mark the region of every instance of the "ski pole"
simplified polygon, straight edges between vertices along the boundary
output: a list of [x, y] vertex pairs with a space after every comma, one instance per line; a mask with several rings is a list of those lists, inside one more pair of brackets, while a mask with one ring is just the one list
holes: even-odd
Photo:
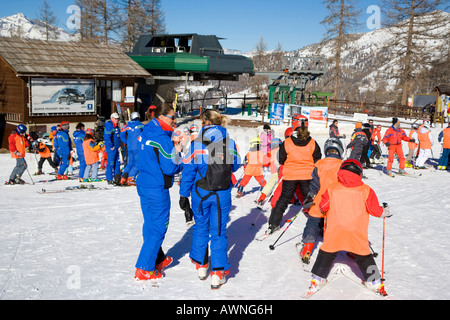
[[28, 166], [24, 158], [22, 158], [22, 159], [24, 163], [24, 165], [29, 176], [31, 180], [33, 185], [35, 184], [28, 169]]
[[275, 245], [283, 235], [286, 231], [291, 225], [295, 220], [302, 211], [303, 213], [303, 210], [300, 210], [293, 219], [292, 218], [290, 222], [287, 226], [282, 233], [276, 240], [273, 244], [269, 246], [270, 251], [275, 249]]
[[384, 276], [384, 261], [385, 243], [385, 220], [386, 218], [384, 216], [383, 221], [383, 230], [382, 247], [382, 275], [381, 279], [382, 283], [385, 281]]

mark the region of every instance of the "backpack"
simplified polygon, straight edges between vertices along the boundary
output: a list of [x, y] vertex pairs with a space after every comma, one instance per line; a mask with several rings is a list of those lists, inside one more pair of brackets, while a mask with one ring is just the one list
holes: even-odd
[[233, 156], [228, 149], [229, 141], [228, 137], [218, 142], [212, 142], [211, 140], [204, 136], [204, 134], [208, 129], [203, 132], [202, 136], [195, 139], [199, 142], [204, 144], [208, 151], [208, 164], [206, 173], [204, 177], [199, 173], [202, 179], [201, 179], [196, 182], [196, 186], [208, 191], [219, 191], [228, 189], [231, 185], [232, 169], [234, 160]]

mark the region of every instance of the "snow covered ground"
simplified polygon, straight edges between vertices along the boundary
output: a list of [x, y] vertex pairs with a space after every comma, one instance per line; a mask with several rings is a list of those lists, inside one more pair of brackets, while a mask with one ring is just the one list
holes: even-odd
[[[70, 299], [97, 300], [107, 299], [136, 300], [173, 300], [184, 301], [211, 300], [297, 300], [309, 285], [310, 275], [303, 270], [295, 251], [295, 244], [300, 241], [306, 219], [301, 213], [276, 245], [274, 251], [268, 249], [279, 235], [261, 242], [254, 239], [266, 229], [269, 210], [265, 211], [251, 228], [259, 212], [254, 203], [258, 187], [253, 179], [245, 190], [249, 192], [239, 199], [234, 199], [228, 227], [229, 257], [232, 267], [227, 283], [219, 290], [211, 291], [209, 280], [199, 281], [189, 257], [192, 229], [186, 229], [183, 214], [178, 205], [178, 185], [170, 190], [172, 203], [171, 220], [163, 248], [174, 259], [174, 263], [166, 270], [164, 280], [136, 283], [133, 279], [135, 270], [134, 266], [142, 243], [141, 231], [143, 220], [135, 187], [45, 194], [36, 193], [42, 189], [59, 190], [80, 184], [74, 180], [0, 187], [0, 300], [37, 300]], [[381, 202], [388, 202], [394, 215], [386, 221], [385, 258], [386, 291], [397, 299], [450, 299], [450, 253], [449, 249], [450, 201], [448, 196], [449, 172], [426, 170], [418, 178], [402, 177], [389, 178], [378, 170], [365, 170], [368, 179], [364, 181], [375, 190]], [[378, 299], [375, 295], [342, 276], [310, 299]], [[382, 219], [371, 218], [369, 236], [373, 249], [379, 254], [376, 261], [381, 270], [382, 236]], [[257, 134], [256, 130], [229, 127], [243, 154], [247, 151], [249, 139]], [[0, 178], [6, 182], [15, 163], [8, 154], [0, 154]], [[328, 135], [328, 130], [324, 123], [310, 123], [312, 135], [322, 146]], [[26, 155], [31, 174], [37, 170], [34, 155]], [[284, 219], [292, 218], [301, 208], [293, 205], [286, 211]], [[341, 122], [340, 131], [350, 136], [354, 125]], [[336, 263], [353, 265], [346, 256], [341, 256]], [[436, 158], [440, 154], [441, 146], [437, 142], [432, 150]], [[276, 137], [282, 137], [285, 127], [276, 128]], [[436, 140], [441, 128], [432, 128]], [[51, 176], [32, 177], [35, 182]], [[45, 163], [44, 171], [51, 172], [50, 167]], [[25, 171], [24, 180], [32, 182]], [[94, 185], [108, 187], [103, 182]], [[411, 174], [420, 174], [410, 169]]]

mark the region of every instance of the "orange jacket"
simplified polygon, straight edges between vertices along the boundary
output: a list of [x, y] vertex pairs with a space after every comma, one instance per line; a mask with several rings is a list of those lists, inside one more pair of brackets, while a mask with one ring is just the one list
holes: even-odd
[[369, 255], [371, 252], [369, 246], [368, 236], [369, 214], [378, 217], [382, 215], [383, 209], [379, 204], [378, 200], [374, 191], [368, 186], [363, 183], [358, 175], [346, 170], [340, 170], [338, 173], [338, 182], [333, 183], [325, 192], [320, 203], [320, 208], [322, 212], [326, 212], [326, 230], [324, 234], [324, 240], [320, 250], [331, 253], [343, 250], [360, 255]]
[[[320, 201], [324, 193], [330, 186], [338, 181], [338, 172], [342, 163], [342, 160], [337, 158], [327, 157], [316, 162], [315, 166], [317, 169], [317, 174], [319, 178], [320, 182], [320, 188], [318, 192], [315, 197], [316, 201]], [[322, 212], [320, 211], [318, 203], [313, 204], [308, 213], [310, 216], [318, 218], [323, 218], [324, 216]]]
[[101, 149], [100, 145], [97, 145], [93, 139], [88, 139], [83, 142], [83, 148], [85, 159], [87, 165], [91, 165], [99, 161], [99, 152]]
[[284, 180], [311, 180], [311, 174], [314, 168], [314, 163], [313, 154], [315, 150], [316, 144], [315, 140], [311, 139], [309, 143], [305, 146], [297, 146], [293, 143], [291, 136], [284, 141], [284, 146], [286, 151], [287, 157], [286, 161], [284, 163]]
[[[17, 159], [25, 157], [26, 149], [27, 146], [29, 146], [28, 140], [26, 139], [24, 135], [18, 134], [15, 130], [8, 138], [10, 154], [11, 154], [11, 158]], [[16, 155], [15, 152], [21, 153], [19, 154], [21, 155]]]
[[44, 158], [49, 158], [51, 157], [51, 153], [49, 149], [44, 143], [40, 142], [39, 142], [38, 146], [38, 150], [41, 157]]

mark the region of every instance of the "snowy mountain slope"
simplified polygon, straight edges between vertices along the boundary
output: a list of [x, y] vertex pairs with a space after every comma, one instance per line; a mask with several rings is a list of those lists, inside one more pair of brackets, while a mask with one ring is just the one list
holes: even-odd
[[[343, 69], [347, 69], [351, 71], [352, 81], [357, 85], [361, 91], [369, 90], [374, 91], [375, 89], [376, 80], [381, 77], [387, 81], [389, 85], [387, 89], [392, 89], [396, 82], [389, 78], [398, 67], [398, 55], [399, 47], [393, 46], [389, 48], [389, 44], [393, 42], [394, 35], [392, 31], [395, 27], [377, 29], [370, 32], [349, 35], [351, 39], [343, 50], [341, 57], [341, 64]], [[293, 56], [322, 56], [329, 59], [333, 58], [335, 52], [333, 40], [322, 43], [312, 44], [294, 52], [287, 53]], [[423, 56], [430, 56], [429, 63], [443, 56], [447, 52], [436, 50], [441, 46], [447, 44], [447, 39], [439, 39], [441, 40], [426, 41], [426, 50]], [[448, 33], [450, 29], [450, 23], [433, 31], [433, 33], [442, 35]], [[438, 13], [450, 21], [450, 13], [443, 12]], [[334, 63], [330, 63], [327, 69], [332, 70]], [[426, 16], [421, 19], [428, 19]]]
[[[209, 280], [199, 281], [189, 258], [192, 230], [186, 228], [183, 214], [178, 205], [179, 196], [177, 184], [171, 190], [171, 218], [163, 249], [174, 258], [174, 263], [167, 269], [163, 280], [146, 283], [137, 283], [133, 280], [135, 263], [142, 243], [141, 232], [143, 220], [136, 188], [128, 188], [48, 194], [37, 194], [40, 189], [55, 190], [79, 184], [75, 181], [61, 181], [44, 184], [17, 186], [0, 186], [0, 300], [82, 299], [87, 300], [113, 299], [132, 300], [175, 300], [179, 302], [246, 300], [298, 300], [309, 285], [310, 275], [303, 270], [293, 247], [301, 238], [306, 218], [301, 214], [282, 237], [272, 252], [268, 247], [276, 240], [271, 238], [262, 242], [254, 241], [254, 237], [265, 230], [269, 214], [268, 210], [256, 220], [255, 227], [251, 227], [259, 212], [254, 203], [258, 187], [255, 181], [251, 180], [242, 199], [234, 199], [228, 227], [229, 253], [231, 272], [227, 282], [220, 290], [211, 291]], [[397, 299], [414, 300], [430, 299], [443, 300], [450, 299], [448, 271], [450, 267], [449, 235], [450, 219], [450, 200], [444, 194], [448, 188], [449, 172], [423, 171], [419, 178], [398, 177], [389, 178], [377, 170], [365, 170], [368, 179], [363, 181], [374, 189], [381, 202], [388, 202], [394, 215], [386, 221], [385, 262], [386, 291]], [[343, 277], [310, 299], [376, 299], [376, 297]], [[382, 219], [370, 218], [369, 238], [375, 251], [379, 253], [376, 263], [381, 269], [382, 237]], [[249, 138], [253, 137], [258, 130], [229, 127], [231, 136], [236, 139], [242, 153], [247, 151]], [[0, 180], [7, 180], [15, 162], [6, 154], [0, 154]], [[310, 122], [312, 135], [322, 147], [328, 132], [324, 124]], [[301, 207], [292, 205], [286, 211], [284, 219], [292, 218]], [[341, 132], [349, 136], [355, 125], [341, 123]], [[36, 171], [35, 156], [28, 154], [26, 158], [32, 172]], [[282, 137], [285, 127], [274, 127], [277, 137]], [[437, 143], [433, 148], [434, 155], [440, 155], [441, 146]], [[336, 262], [351, 266], [351, 261], [342, 259]], [[436, 138], [441, 128], [432, 128], [433, 134]], [[25, 172], [23, 179], [30, 183], [30, 177]], [[44, 171], [51, 172], [50, 168], [44, 164]], [[410, 169], [410, 174], [420, 174]], [[32, 176], [35, 181], [43, 178]], [[107, 187], [105, 182], [97, 186]]]
[[[10, 37], [14, 35], [27, 39], [31, 39], [46, 40], [46, 32], [42, 22], [38, 20], [33, 20], [28, 18], [21, 13], [16, 14], [11, 16], [0, 18], [0, 36], [6, 37]], [[68, 41], [75, 40], [75, 37], [61, 28], [56, 28], [56, 31], [51, 31], [50, 36], [50, 40], [63, 41]]]

